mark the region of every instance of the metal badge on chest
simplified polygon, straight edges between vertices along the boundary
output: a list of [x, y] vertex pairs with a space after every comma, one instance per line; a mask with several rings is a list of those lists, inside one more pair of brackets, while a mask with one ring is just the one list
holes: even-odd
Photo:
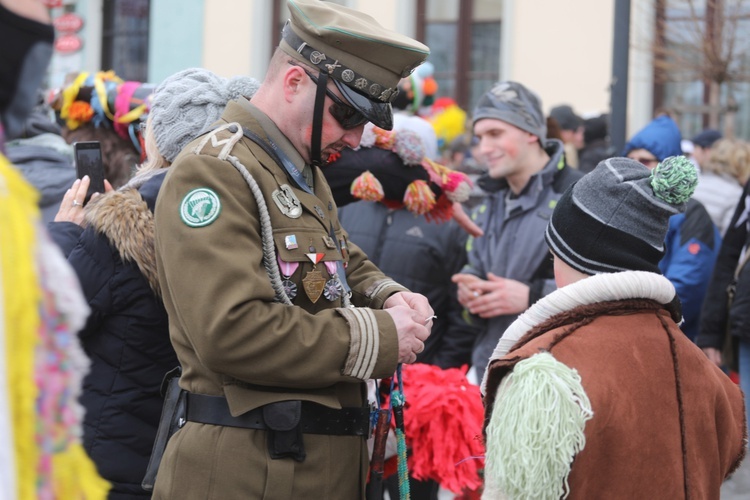
[[296, 219], [302, 215], [302, 208], [301, 203], [289, 185], [283, 184], [278, 189], [273, 191], [272, 198], [279, 209], [285, 216]]

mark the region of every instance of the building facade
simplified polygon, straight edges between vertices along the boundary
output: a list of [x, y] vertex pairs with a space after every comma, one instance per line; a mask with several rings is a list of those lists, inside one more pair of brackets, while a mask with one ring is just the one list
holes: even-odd
[[[434, 66], [439, 96], [453, 97], [462, 107], [470, 111], [479, 96], [498, 79], [518, 80], [538, 92], [546, 109], [565, 102], [585, 116], [603, 113], [610, 109], [613, 40], [615, 0], [377, 0], [335, 0], [341, 4], [369, 13], [385, 26], [421, 40], [431, 47], [430, 61]], [[261, 78], [288, 13], [284, 0], [63, 0], [63, 6], [53, 9], [53, 18], [71, 11], [85, 20], [79, 35], [83, 42], [82, 50], [54, 56], [49, 83], [59, 86], [67, 72], [113, 69], [124, 79], [157, 82], [180, 69], [202, 66], [224, 76], [243, 74]], [[648, 122], [658, 109], [671, 109], [687, 137], [709, 125], [732, 128], [739, 137], [750, 138], [750, 88], [740, 80], [719, 86], [708, 85], [698, 69], [680, 65], [680, 54], [686, 61], [699, 58], [678, 35], [688, 33], [700, 39], [721, 37], [721, 31], [709, 29], [716, 25], [715, 0], [631, 0], [628, 99], [628, 136]], [[729, 58], [740, 71], [750, 50], [750, 40], [743, 38], [750, 30], [750, 0], [732, 0], [737, 6], [736, 55]]]

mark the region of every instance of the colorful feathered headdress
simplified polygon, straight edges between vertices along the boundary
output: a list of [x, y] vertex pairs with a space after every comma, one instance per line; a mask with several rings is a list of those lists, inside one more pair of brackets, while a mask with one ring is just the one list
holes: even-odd
[[91, 123], [96, 127], [112, 128], [122, 139], [131, 140], [136, 150], [142, 152], [142, 139], [140, 135], [139, 126], [147, 117], [155, 85], [133, 81], [124, 81], [111, 71], [92, 73], [82, 72], [66, 87], [50, 96], [51, 106], [57, 111], [69, 130], [75, 130], [83, 125]]
[[471, 188], [471, 182], [465, 174], [451, 169], [429, 159], [425, 155], [425, 147], [419, 135], [411, 130], [387, 131], [369, 124], [365, 128], [359, 148], [355, 150], [345, 150], [331, 158], [328, 165], [322, 169], [332, 189], [334, 198], [339, 206], [358, 200], [364, 200], [381, 202], [393, 208], [404, 207], [416, 215], [423, 215], [430, 221], [443, 222], [452, 218], [452, 203], [467, 201]]

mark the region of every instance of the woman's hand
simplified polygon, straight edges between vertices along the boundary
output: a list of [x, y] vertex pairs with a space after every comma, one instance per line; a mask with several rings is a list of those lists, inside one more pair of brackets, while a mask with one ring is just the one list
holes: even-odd
[[[78, 225], [82, 225], [84, 217], [83, 205], [90, 183], [89, 175], [85, 175], [82, 179], [77, 179], [64, 196], [59, 209], [54, 219], [55, 222], [72, 222]], [[105, 193], [113, 191], [111, 184], [106, 180], [104, 181], [105, 189]], [[94, 193], [91, 199], [98, 197], [101, 193]]]

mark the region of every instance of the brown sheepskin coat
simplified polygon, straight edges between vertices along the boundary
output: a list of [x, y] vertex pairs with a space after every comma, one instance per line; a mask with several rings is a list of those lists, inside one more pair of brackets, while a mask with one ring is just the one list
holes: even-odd
[[488, 421], [494, 404], [503, 404], [503, 399], [496, 400], [497, 387], [518, 362], [542, 351], [549, 351], [557, 360], [578, 371], [595, 415], [585, 425], [585, 447], [573, 460], [569, 481], [571, 499], [718, 499], [721, 482], [737, 468], [745, 453], [746, 431], [742, 392], [681, 331], [673, 318], [679, 314], [652, 300], [636, 299], [582, 305], [546, 319], [523, 336], [508, 354], [490, 364], [487, 378], [486, 413]]

